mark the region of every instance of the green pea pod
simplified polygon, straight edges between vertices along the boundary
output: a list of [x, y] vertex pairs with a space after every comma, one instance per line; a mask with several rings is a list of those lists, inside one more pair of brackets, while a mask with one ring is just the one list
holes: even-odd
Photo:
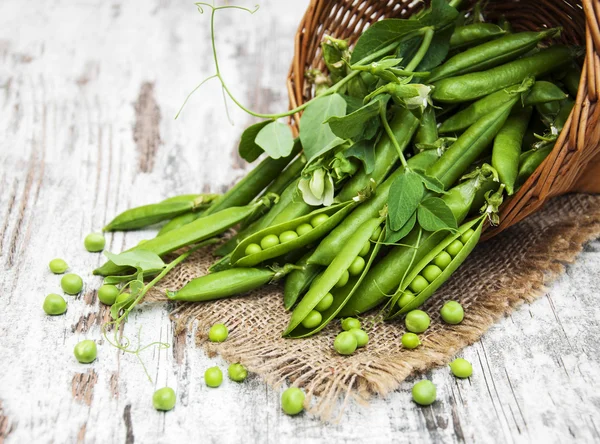
[[[372, 172], [367, 174], [363, 168], [357, 173], [344, 185], [342, 189], [336, 197], [337, 202], [344, 202], [353, 198], [360, 192], [369, 187], [372, 180], [377, 184], [381, 183], [393, 168], [398, 161], [398, 153], [392, 142], [385, 133], [374, 147], [375, 166]], [[419, 125], [419, 120], [408, 110], [403, 108], [398, 110], [389, 123], [400, 148], [404, 150], [408, 145]]]
[[211, 273], [226, 270], [232, 268], [231, 259], [231, 253], [228, 254], [222, 257], [212, 264], [207, 270]]
[[331, 307], [322, 312], [322, 321], [317, 327], [308, 329], [302, 326], [301, 323], [306, 317], [317, 305], [325, 295], [331, 291], [359, 254], [365, 243], [368, 242], [375, 230], [380, 226], [384, 219], [383, 217], [378, 217], [365, 222], [348, 242], [342, 251], [326, 269], [298, 304], [293, 312], [289, 323], [283, 334], [284, 337], [290, 337], [297, 338], [309, 336], [316, 333], [326, 326], [329, 321], [335, 317], [337, 311], [341, 308], [341, 304], [336, 308]]
[[561, 45], [556, 45], [529, 56], [486, 70], [443, 79], [433, 83], [434, 87], [432, 97], [435, 101], [447, 103], [456, 103], [474, 100], [502, 89], [521, 82], [528, 77], [538, 77], [549, 73], [572, 61], [573, 55], [569, 48]]
[[514, 194], [516, 181], [519, 169], [519, 160], [523, 138], [528, 126], [532, 111], [530, 106], [525, 108], [516, 108], [511, 114], [501, 129], [495, 137], [492, 154], [492, 165], [498, 173], [500, 180], [504, 185], [508, 195]]
[[518, 102], [518, 95], [515, 95], [507, 102], [501, 105], [495, 110], [478, 120], [472, 125], [455, 141], [453, 145], [444, 152], [439, 160], [427, 169], [427, 174], [440, 180], [446, 189], [456, 182], [467, 170], [471, 164], [479, 158], [491, 144], [494, 138], [506, 121], [510, 113], [512, 108]]
[[270, 193], [279, 195], [283, 194], [285, 190], [289, 188], [291, 183], [296, 181], [299, 176], [306, 165], [307, 161], [305, 156], [301, 154], [269, 185], [263, 194], [264, 195], [270, 194]]
[[569, 97], [558, 86], [550, 82], [544, 81], [536, 81], [530, 92], [525, 97], [523, 101], [523, 106], [533, 106], [544, 103], [561, 101]]
[[[446, 78], [489, 69], [515, 59], [525, 54], [535, 48], [539, 42], [547, 38], [553, 37], [559, 34], [561, 28], [555, 28], [539, 32], [524, 32], [513, 34], [509, 34], [494, 40], [471, 48], [452, 57], [440, 66], [432, 70], [428, 82], [432, 83]], [[517, 80], [506, 85], [506, 86], [520, 82]]]
[[577, 65], [573, 64], [567, 70], [563, 79], [562, 80], [565, 87], [573, 99], [577, 97], [581, 75], [581, 71]]
[[[483, 225], [487, 216], [483, 215], [476, 219], [468, 222], [459, 227], [458, 232], [448, 236], [418, 262], [407, 275], [399, 289], [397, 296], [392, 300], [390, 313], [386, 319], [392, 319], [406, 313], [419, 307], [425, 303], [441, 285], [443, 285], [465, 260], [477, 244], [480, 238]], [[407, 288], [409, 284], [423, 269], [433, 261], [433, 259], [455, 240], [459, 238], [465, 232], [471, 229], [475, 229], [472, 235], [459, 252], [452, 260], [439, 276], [434, 280], [423, 290], [415, 295], [415, 298], [405, 306], [401, 308], [398, 306], [397, 301], [403, 291]]]
[[555, 144], [551, 144], [537, 150], [531, 150], [531, 152], [523, 153], [528, 155], [525, 155], [519, 167], [519, 171], [517, 181], [518, 186], [521, 186], [529, 177], [541, 164], [551, 152]]
[[536, 109], [542, 121], [546, 127], [549, 127], [559, 114], [561, 107], [560, 103], [554, 102], [546, 102], [548, 103], [543, 103], [536, 106]]
[[318, 275], [321, 271], [322, 268], [318, 265], [313, 265], [307, 264], [307, 260], [313, 252], [308, 252], [297, 264], [300, 268], [291, 272], [286, 278], [284, 288], [284, 306], [288, 311], [294, 306], [300, 295], [306, 291], [311, 283]]
[[[236, 248], [232, 254], [231, 263], [237, 267], [251, 267], [265, 261], [285, 254], [291, 251], [308, 245], [317, 241], [327, 234], [351, 212], [359, 203], [353, 200], [343, 203], [334, 205], [316, 210], [307, 215], [276, 225], [270, 226], [263, 230], [259, 231], [244, 239]], [[260, 245], [261, 241], [265, 236], [272, 235], [278, 236], [287, 231], [295, 231], [297, 227], [303, 224], [309, 224], [314, 217], [323, 214], [330, 216], [327, 220], [315, 227], [307, 233], [287, 242], [279, 244], [263, 250], [257, 253], [246, 255], [246, 248], [251, 244], [256, 244]]]
[[[395, 292], [402, 280], [405, 270], [409, 269], [410, 265], [419, 261], [432, 249], [447, 236], [447, 232], [423, 232], [419, 234], [420, 229], [417, 227], [401, 241], [401, 245], [394, 246], [369, 272], [352, 297], [338, 314], [339, 317], [354, 316], [365, 312], [379, 305], [387, 299], [389, 294]], [[482, 171], [478, 174], [474, 174], [469, 179], [454, 187], [441, 197], [450, 208], [458, 223], [462, 222], [474, 205], [474, 201], [480, 189], [490, 182], [494, 181], [493, 171], [488, 170]]]
[[480, 44], [501, 37], [506, 34], [505, 30], [499, 26], [491, 23], [475, 23], [467, 25], [455, 27], [450, 39], [450, 49], [457, 49]]
[[[142, 250], [150, 251], [160, 256], [171, 252], [183, 247], [197, 243], [220, 234], [242, 221], [264, 205], [271, 205], [271, 198], [268, 196], [255, 203], [242, 207], [232, 207], [210, 215], [206, 215], [193, 222], [155, 238], [146, 241], [143, 245], [132, 248], [126, 251]], [[107, 261], [103, 266], [94, 270], [94, 274], [104, 276], [122, 274], [127, 271], [127, 267], [118, 266], [111, 261]]]
[[274, 280], [277, 280], [294, 269], [293, 265], [287, 265], [281, 269], [276, 271], [268, 268], [235, 268], [213, 273], [193, 279], [178, 291], [166, 291], [167, 296], [170, 300], [190, 302], [202, 302], [226, 298], [254, 290]]
[[200, 211], [218, 196], [213, 194], [206, 195], [191, 195], [177, 196], [158, 203], [141, 206], [129, 209], [121, 213], [117, 216], [108, 224], [104, 227], [103, 231], [121, 231], [138, 229], [158, 223], [173, 218], [190, 211]]
[[451, 116], [442, 123], [439, 128], [439, 133], [453, 133], [463, 131], [481, 118], [497, 109], [501, 105], [514, 99], [515, 95], [524, 94], [531, 90], [535, 85], [533, 78], [529, 78], [520, 84], [511, 86], [507, 88], [488, 95], [474, 102], [466, 108]]
[[428, 106], [424, 111], [415, 137], [414, 144], [432, 144], [438, 140], [438, 132], [436, 118], [435, 114], [435, 110], [432, 106]]
[[573, 108], [575, 104], [574, 100], [568, 99], [561, 103], [559, 111], [551, 125], [552, 134], [558, 135], [563, 128], [566, 123]]
[[188, 212], [175, 217], [168, 222], [161, 228], [157, 234], [158, 237], [168, 232], [181, 227], [186, 224], [190, 223], [203, 216], [203, 212]]
[[[308, 261], [310, 264], [319, 264], [325, 266], [329, 265], [333, 260], [341, 251], [348, 240], [361, 225], [368, 220], [377, 216], [387, 202], [390, 188], [396, 179], [404, 173], [404, 168], [400, 167], [393, 173], [380, 185], [376, 188], [374, 196], [360, 205], [321, 241]], [[431, 165], [439, 158], [439, 154], [437, 150], [428, 150], [414, 156], [408, 160], [408, 164], [411, 168], [422, 169], [426, 169]]]
[[276, 178], [277, 178], [294, 157], [301, 151], [301, 146], [298, 138], [291, 153], [289, 156], [276, 159], [269, 157], [265, 159], [234, 186], [224, 194], [214, 201], [210, 208], [205, 213], [207, 216], [227, 208], [244, 206], [249, 204], [264, 189]]

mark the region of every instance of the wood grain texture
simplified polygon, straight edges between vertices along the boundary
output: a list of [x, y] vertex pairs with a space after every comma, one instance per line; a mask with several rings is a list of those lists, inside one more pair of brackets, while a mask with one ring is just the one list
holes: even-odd
[[[252, 376], [243, 385], [225, 381], [221, 389], [208, 389], [202, 380], [206, 367], [227, 365], [218, 357], [210, 358], [193, 345], [193, 334], [174, 336], [165, 306], [146, 305], [135, 311], [124, 331], [134, 342], [140, 326], [142, 343], [163, 341], [173, 345], [168, 349], [149, 348], [141, 356], [154, 382], [150, 383], [137, 359], [100, 341], [98, 361], [86, 367], [74, 361], [72, 347], [83, 338], [100, 339], [100, 326], [108, 317], [107, 309], [99, 307], [95, 291], [101, 282], [90, 271], [102, 262], [101, 255], [86, 253], [81, 242], [87, 233], [101, 228], [112, 215], [133, 205], [150, 203], [174, 194], [224, 190], [248, 170], [235, 151], [242, 128], [253, 121], [229, 104], [234, 127], [227, 120], [220, 90], [214, 80], [193, 97], [179, 120], [172, 119], [187, 93], [204, 77], [211, 74], [207, 16], [200, 16], [191, 3], [173, 0], [129, 1], [43, 1], [34, 8], [18, 0], [0, 1], [0, 298], [4, 310], [0, 316], [0, 442], [322, 442], [598, 442], [600, 438], [600, 309], [596, 297], [600, 282], [600, 241], [592, 242], [544, 298], [521, 308], [461, 354], [475, 365], [472, 379], [456, 381], [444, 367], [426, 374], [438, 385], [438, 402], [428, 408], [416, 408], [410, 401], [411, 380], [387, 399], [377, 399], [369, 406], [351, 406], [338, 424], [324, 425], [307, 415], [289, 419], [279, 409], [279, 393]], [[219, 16], [218, 42], [225, 76], [239, 98], [260, 112], [286, 108], [285, 78], [292, 52], [294, 30], [308, 2], [265, 0], [256, 16], [234, 11]], [[40, 308], [45, 293], [58, 292], [60, 277], [50, 274], [46, 264], [54, 257], [63, 257], [85, 279], [85, 290], [78, 298], [67, 297], [69, 308], [65, 316], [47, 317]], [[156, 412], [151, 405], [152, 391], [167, 384], [178, 392], [177, 409], [166, 414]], [[118, 251], [151, 235], [151, 231], [108, 234], [107, 249]]]

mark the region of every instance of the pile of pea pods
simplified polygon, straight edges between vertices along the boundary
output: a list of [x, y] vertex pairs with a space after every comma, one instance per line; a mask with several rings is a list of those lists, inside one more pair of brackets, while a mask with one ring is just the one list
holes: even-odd
[[[208, 241], [221, 242], [214, 251], [215, 261], [208, 273], [166, 293], [170, 300], [200, 303], [241, 295], [276, 281], [283, 282], [283, 306], [290, 311], [289, 323], [282, 336], [292, 338], [311, 337], [337, 318], [354, 317], [375, 309], [388, 321], [416, 311], [457, 270], [478, 243], [485, 221], [498, 222], [498, 208], [506, 197], [514, 194], [550, 153], [574, 105], [580, 74], [580, 50], [557, 43], [560, 28], [516, 32], [505, 19], [493, 24], [478, 10], [460, 11], [453, 2], [433, 0], [430, 7], [408, 19], [381, 20], [366, 30], [354, 45], [326, 36], [320, 45], [325, 70], [311, 69], [305, 74], [315, 97], [301, 106], [300, 135], [289, 144], [276, 145], [282, 150], [273, 154], [275, 126], [264, 132], [276, 120], [268, 119], [245, 130], [240, 143], [240, 154], [252, 159], [264, 151], [268, 155], [230, 190], [221, 195], [196, 194], [177, 196], [158, 203], [124, 211], [106, 225], [105, 231], [138, 229], [161, 223], [157, 236], [126, 251], [149, 252], [164, 259], [172, 253]], [[135, 270], [129, 265], [109, 260], [93, 272], [115, 282], [125, 283]]]

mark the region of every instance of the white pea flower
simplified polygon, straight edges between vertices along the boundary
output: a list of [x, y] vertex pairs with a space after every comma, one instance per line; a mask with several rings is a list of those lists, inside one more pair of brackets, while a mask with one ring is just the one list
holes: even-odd
[[429, 96], [431, 91], [431, 87], [426, 85], [420, 84], [414, 84], [409, 86], [415, 87], [418, 91], [420, 95], [413, 97], [404, 99], [408, 109], [421, 108], [425, 109], [428, 105]]
[[303, 198], [306, 203], [312, 206], [328, 206], [332, 205], [334, 196], [334, 184], [333, 180], [327, 171], [323, 168], [320, 168], [313, 171], [310, 178], [301, 178], [298, 185]]

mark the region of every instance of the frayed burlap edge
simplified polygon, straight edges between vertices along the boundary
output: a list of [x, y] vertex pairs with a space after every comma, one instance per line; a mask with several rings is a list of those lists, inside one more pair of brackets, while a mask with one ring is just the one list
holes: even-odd
[[[230, 362], [240, 362], [272, 386], [279, 387], [286, 381], [304, 389], [307, 395], [307, 410], [324, 420], [337, 420], [350, 400], [365, 404], [374, 395], [384, 396], [393, 391], [409, 376], [449, 362], [459, 350], [479, 339], [497, 320], [525, 302], [530, 302], [544, 294], [547, 285], [564, 272], [565, 265], [573, 262], [587, 241], [600, 236], [600, 197], [575, 195], [556, 199], [550, 207], [476, 249], [488, 249], [503, 256], [502, 245], [512, 242], [529, 253], [517, 263], [496, 258], [505, 269], [491, 277], [491, 270], [498, 268], [498, 262], [487, 267], [486, 252], [480, 252], [480, 257], [470, 258], [453, 277], [424, 308], [432, 315], [432, 327], [422, 337], [423, 346], [409, 352], [396, 345], [404, 331], [401, 323], [371, 324], [369, 332], [372, 338], [366, 349], [350, 357], [340, 357], [330, 352], [332, 340], [340, 329], [331, 325], [318, 336], [302, 340], [285, 340], [272, 336], [273, 331], [283, 331], [290, 314], [281, 309], [281, 288], [273, 285], [247, 296], [206, 304], [180, 304], [172, 312], [178, 334], [195, 324], [197, 344], [211, 354], [217, 353]], [[450, 298], [459, 300], [466, 309], [467, 316], [462, 324], [452, 327], [439, 322], [440, 303]], [[215, 322], [225, 322], [231, 333], [226, 343], [214, 344], [207, 341], [207, 330]], [[466, 281], [476, 297], [453, 297], [463, 289]], [[191, 260], [205, 268], [210, 260], [204, 255]], [[175, 282], [187, 281], [192, 277], [175, 276]], [[363, 323], [368, 325], [376, 316], [365, 316]], [[571, 207], [568, 214], [559, 217], [564, 207]], [[536, 247], [532, 252], [527, 244], [530, 240]], [[556, 220], [549, 224], [545, 218]], [[163, 299], [155, 294], [152, 299]], [[509, 250], [516, 245], [507, 245]]]

